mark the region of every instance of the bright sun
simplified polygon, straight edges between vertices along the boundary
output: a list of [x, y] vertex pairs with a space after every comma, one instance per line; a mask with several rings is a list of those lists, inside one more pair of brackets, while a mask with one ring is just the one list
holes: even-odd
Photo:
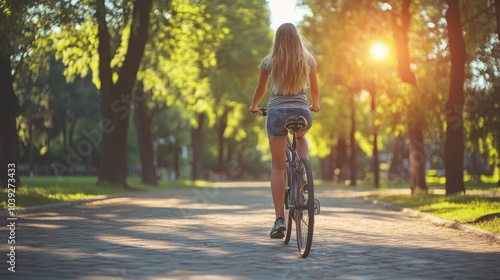
[[371, 45], [370, 52], [372, 57], [378, 60], [384, 60], [387, 58], [388, 54], [388, 49], [386, 45], [382, 43], [378, 42]]

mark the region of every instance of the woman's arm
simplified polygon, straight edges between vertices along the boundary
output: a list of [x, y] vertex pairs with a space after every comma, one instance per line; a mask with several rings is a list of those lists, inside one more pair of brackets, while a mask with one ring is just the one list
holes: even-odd
[[310, 91], [312, 101], [312, 105], [310, 106], [310, 110], [316, 112], [320, 110], [319, 99], [320, 101], [320, 96], [317, 79], [316, 72], [317, 71], [313, 68], [309, 73]]
[[269, 73], [266, 69], [261, 69], [260, 72], [258, 84], [256, 88], [254, 93], [252, 105], [250, 106], [249, 111], [253, 113], [257, 113], [261, 111], [258, 109], [258, 105], [265, 95], [267, 87]]

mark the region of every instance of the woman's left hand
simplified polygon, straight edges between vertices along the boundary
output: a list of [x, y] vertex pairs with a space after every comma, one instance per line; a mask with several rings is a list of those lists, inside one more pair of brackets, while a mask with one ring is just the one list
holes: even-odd
[[249, 107], [249, 111], [252, 113], [261, 115], [262, 113], [262, 111], [257, 107], [252, 105], [252, 106]]

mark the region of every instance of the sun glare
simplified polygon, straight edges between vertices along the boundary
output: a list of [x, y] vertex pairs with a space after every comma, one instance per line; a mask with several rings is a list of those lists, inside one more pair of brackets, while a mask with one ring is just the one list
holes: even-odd
[[387, 58], [388, 54], [388, 50], [387, 46], [382, 43], [378, 42], [373, 44], [372, 45], [370, 51], [372, 57], [378, 60], [384, 60]]
[[295, 24], [299, 23], [305, 15], [310, 13], [308, 9], [297, 5], [298, 0], [269, 0], [268, 2], [271, 13], [271, 26], [274, 31], [282, 24], [288, 22]]

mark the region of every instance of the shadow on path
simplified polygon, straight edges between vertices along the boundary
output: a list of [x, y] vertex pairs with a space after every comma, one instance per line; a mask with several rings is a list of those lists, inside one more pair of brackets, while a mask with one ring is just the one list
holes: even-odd
[[[322, 213], [316, 219], [314, 243], [310, 257], [306, 259], [299, 258], [294, 237], [288, 246], [277, 240], [270, 240], [268, 234], [274, 219], [269, 188], [248, 186], [243, 188], [226, 186], [222, 188], [197, 188], [136, 193], [120, 198], [40, 213], [20, 215], [16, 229], [16, 277], [7, 271], [6, 262], [0, 273], [1, 279], [157, 279], [165, 278], [204, 279], [382, 279], [494, 279], [500, 275], [500, 247], [481, 239], [451, 230], [438, 228], [395, 212], [385, 211], [355, 200], [320, 196], [329, 190], [319, 189], [317, 195], [322, 203]], [[6, 259], [7, 243], [6, 221], [2, 221], [1, 238], [1, 253]]]

